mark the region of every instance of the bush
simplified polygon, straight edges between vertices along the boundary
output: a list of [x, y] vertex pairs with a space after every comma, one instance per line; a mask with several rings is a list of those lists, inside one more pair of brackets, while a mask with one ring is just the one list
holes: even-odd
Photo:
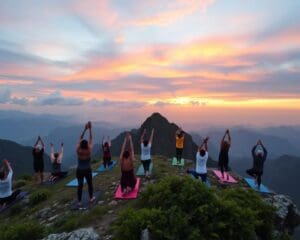
[[29, 203], [32, 205], [36, 205], [48, 199], [50, 195], [50, 194], [49, 190], [45, 189], [41, 189], [37, 190], [30, 195], [29, 199]]
[[19, 179], [27, 181], [32, 181], [32, 179], [33, 179], [31, 175], [25, 174], [21, 176], [17, 179]]
[[210, 189], [196, 181], [188, 177], [183, 179], [176, 177], [168, 177], [157, 184], [149, 186], [137, 202], [138, 210], [128, 209], [122, 212], [119, 216], [113, 227], [116, 239], [139, 239], [142, 230], [148, 228], [151, 234], [154, 239], [205, 239], [209, 240], [218, 239], [238, 239], [251, 240], [258, 236], [264, 239], [271, 239], [273, 214], [273, 209], [266, 205], [255, 193], [239, 189], [226, 190], [222, 191]]
[[14, 184], [14, 188], [20, 188], [26, 185], [26, 181], [22, 179], [15, 181]]
[[1, 240], [17, 240], [26, 239], [31, 240], [40, 239], [44, 237], [45, 231], [44, 227], [37, 222], [28, 222], [24, 223], [11, 225], [4, 225], [0, 227], [1, 236]]

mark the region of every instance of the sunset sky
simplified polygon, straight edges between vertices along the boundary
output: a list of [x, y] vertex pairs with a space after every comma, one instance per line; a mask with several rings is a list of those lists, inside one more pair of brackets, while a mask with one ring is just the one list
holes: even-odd
[[294, 0], [153, 0], [149, 1], [135, 0], [42, 0], [3, 0], [0, 9], [0, 109], [22, 110], [28, 112], [74, 115], [83, 120], [102, 120], [127, 125], [137, 124], [153, 112], [157, 111], [188, 128], [196, 128], [201, 125], [241, 125], [246, 124], [257, 125], [300, 124], [300, 0]]

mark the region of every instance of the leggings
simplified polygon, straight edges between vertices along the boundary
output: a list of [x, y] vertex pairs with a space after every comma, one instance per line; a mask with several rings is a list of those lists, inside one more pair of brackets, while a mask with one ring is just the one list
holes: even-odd
[[112, 162], [111, 161], [111, 157], [103, 157], [103, 164], [105, 168], [108, 166], [110, 166]]
[[81, 202], [82, 198], [82, 191], [84, 182], [84, 178], [85, 178], [88, 185], [88, 187], [89, 197], [92, 198], [93, 196], [93, 190], [92, 177], [92, 173], [91, 169], [77, 169], [76, 173], [77, 181], [78, 179], [78, 184], [77, 193], [78, 201]]
[[151, 163], [151, 159], [147, 159], [149, 160], [142, 160], [141, 162], [143, 166], [144, 170], [145, 171], [149, 171], [149, 168]]
[[176, 157], [178, 162], [181, 161], [182, 156], [183, 148], [176, 148]]
[[8, 204], [9, 204], [14, 201], [21, 191], [22, 190], [18, 190], [14, 191], [10, 196], [4, 198], [0, 198], [0, 203], [1, 205], [5, 203]]
[[261, 184], [261, 178], [263, 174], [263, 172], [256, 171], [253, 169], [249, 169], [245, 171], [247, 172], [247, 174], [257, 179], [257, 183], [259, 187]]
[[222, 174], [224, 174], [225, 170], [227, 173], [229, 168], [228, 167], [228, 163], [222, 163], [218, 165], [220, 166], [219, 167]]

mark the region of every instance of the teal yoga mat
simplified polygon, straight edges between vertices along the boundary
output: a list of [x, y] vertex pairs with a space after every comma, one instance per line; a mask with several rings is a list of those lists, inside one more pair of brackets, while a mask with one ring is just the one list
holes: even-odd
[[[141, 164], [138, 169], [136, 173], [137, 176], [144, 176], [144, 169], [142, 164]], [[153, 164], [151, 163], [150, 162], [149, 171], [149, 175], [153, 174], [152, 173], [153, 168]]]

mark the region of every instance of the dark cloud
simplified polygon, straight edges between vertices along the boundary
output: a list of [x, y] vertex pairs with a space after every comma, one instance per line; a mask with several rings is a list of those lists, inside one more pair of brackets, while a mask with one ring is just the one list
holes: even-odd
[[59, 91], [55, 91], [47, 96], [38, 98], [35, 102], [35, 103], [39, 105], [49, 106], [75, 106], [82, 105], [84, 104], [84, 100], [80, 98], [70, 97], [64, 97]]

